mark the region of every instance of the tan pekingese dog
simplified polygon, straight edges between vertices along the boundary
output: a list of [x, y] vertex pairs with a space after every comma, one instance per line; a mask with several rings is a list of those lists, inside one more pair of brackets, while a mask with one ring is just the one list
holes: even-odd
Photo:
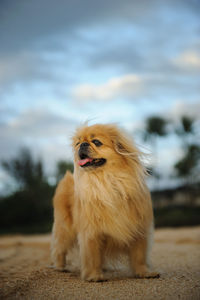
[[150, 244], [151, 244], [153, 229], [153, 218], [152, 205], [149, 191], [145, 183], [145, 170], [142, 165], [140, 159], [140, 152], [127, 136], [118, 128], [113, 125], [96, 124], [91, 126], [86, 126], [79, 128], [73, 138], [74, 160], [74, 174], [67, 172], [65, 176], [58, 185], [54, 198], [54, 221], [52, 239], [52, 257], [54, 265], [57, 269], [64, 269], [66, 256], [69, 250], [78, 242], [80, 252], [81, 266], [81, 278], [88, 281], [100, 281], [104, 280], [102, 269], [106, 256], [111, 258], [116, 257], [121, 253], [125, 253], [129, 255], [131, 269], [135, 277], [147, 278], [160, 276], [157, 272], [150, 271], [148, 261]]

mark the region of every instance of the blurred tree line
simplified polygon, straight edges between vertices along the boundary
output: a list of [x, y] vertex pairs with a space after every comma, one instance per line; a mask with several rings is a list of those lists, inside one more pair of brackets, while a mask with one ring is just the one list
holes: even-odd
[[[194, 125], [196, 120], [187, 116], [182, 116], [178, 124], [169, 129], [170, 125], [172, 125], [170, 121], [166, 119], [157, 116], [153, 116], [146, 119], [146, 125], [143, 137], [145, 141], [149, 141], [153, 145], [154, 149], [154, 153], [157, 154], [156, 147], [156, 143], [157, 139], [165, 137], [170, 134], [175, 133], [180, 141], [182, 152], [182, 157], [175, 163], [173, 173], [172, 175], [177, 178], [182, 179], [182, 183], [186, 185], [197, 184], [200, 182], [200, 135], [199, 137], [200, 132], [196, 132]], [[160, 178], [161, 174], [158, 173], [155, 166], [151, 166], [150, 171], [151, 175], [155, 176], [156, 178]]]
[[[15, 191], [7, 196], [0, 197], [0, 233], [28, 233], [49, 232], [52, 226], [53, 218], [52, 200], [57, 182], [61, 179], [67, 170], [73, 171], [73, 163], [65, 161], [58, 161], [54, 175], [56, 184], [50, 184], [47, 176], [45, 175], [43, 163], [40, 159], [33, 159], [32, 153], [28, 149], [24, 148], [19, 153], [16, 158], [6, 161], [2, 161], [1, 165], [14, 181], [15, 185]], [[143, 139], [152, 145], [154, 154], [158, 155], [156, 148], [158, 139], [163, 138], [172, 133], [176, 134], [180, 141], [180, 146], [182, 150], [182, 156], [174, 165], [174, 169], [173, 176], [180, 179], [184, 193], [189, 191], [190, 193], [196, 188], [200, 191], [200, 144], [194, 124], [195, 120], [186, 116], [182, 116], [179, 123], [175, 126], [168, 120], [157, 116], [153, 116], [146, 119]], [[155, 209], [156, 226], [170, 226], [193, 225], [200, 224], [199, 216], [200, 214], [200, 207], [184, 206], [169, 206], [167, 207]], [[157, 180], [163, 175], [156, 170], [156, 166], [152, 165], [149, 171], [153, 177]], [[159, 192], [155, 191], [152, 193], [153, 199], [157, 197], [160, 199]], [[170, 191], [165, 192], [170, 194]]]
[[182, 152], [182, 155], [179, 160], [175, 162], [172, 172], [171, 177], [180, 181], [176, 188], [172, 189], [159, 190], [159, 181], [163, 175], [159, 172], [157, 164], [150, 166], [149, 172], [155, 180], [154, 190], [152, 192], [152, 197], [154, 204], [155, 226], [159, 227], [162, 226], [187, 226], [200, 224], [200, 206], [195, 204], [194, 200], [199, 199], [200, 191], [200, 129], [195, 128], [195, 124], [196, 120], [187, 116], [182, 116], [176, 125], [169, 120], [158, 116], [152, 116], [146, 119], [145, 128], [143, 137], [144, 141], [148, 141], [153, 147], [153, 153], [157, 156], [158, 154], [156, 150], [157, 140], [171, 134], [175, 134], [179, 141]]
[[1, 163], [3, 168], [15, 182], [16, 190], [10, 195], [0, 198], [0, 233], [15, 232], [31, 233], [38, 232], [47, 232], [51, 230], [53, 219], [52, 199], [57, 182], [63, 177], [67, 169], [73, 172], [73, 162], [58, 161], [55, 174], [56, 184], [54, 185], [49, 184], [48, 179], [44, 172], [44, 167], [41, 160], [34, 160], [32, 154], [27, 148], [22, 148], [17, 157], [8, 161], [2, 161]]

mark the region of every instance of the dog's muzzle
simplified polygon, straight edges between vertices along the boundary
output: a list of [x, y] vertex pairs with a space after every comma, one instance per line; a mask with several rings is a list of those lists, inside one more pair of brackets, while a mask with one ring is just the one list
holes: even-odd
[[90, 145], [88, 144], [90, 143], [85, 142], [81, 144], [79, 149], [78, 154], [81, 160], [82, 159], [83, 159], [89, 156], [89, 149], [88, 149]]

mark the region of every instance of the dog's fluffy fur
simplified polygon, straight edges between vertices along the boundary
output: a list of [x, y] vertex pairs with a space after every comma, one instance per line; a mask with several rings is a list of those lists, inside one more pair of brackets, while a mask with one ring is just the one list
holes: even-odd
[[[65, 265], [66, 253], [78, 242], [80, 252], [81, 270], [81, 278], [88, 281], [99, 281], [104, 280], [102, 271], [102, 267], [106, 257], [115, 258], [121, 253], [127, 253], [130, 259], [130, 265], [134, 276], [141, 277], [157, 277], [159, 273], [150, 271], [148, 263], [149, 247], [152, 237], [153, 215], [150, 194], [145, 183], [145, 171], [140, 160], [140, 152], [127, 136], [116, 126], [108, 124], [108, 125], [97, 124], [90, 126], [86, 126], [79, 128], [73, 138], [74, 160], [74, 174], [67, 172], [64, 177], [58, 185], [54, 198], [54, 221], [52, 239], [52, 257], [54, 265], [57, 269], [63, 269]], [[84, 149], [84, 155], [82, 155], [81, 149]], [[97, 139], [100, 144], [95, 142]]]

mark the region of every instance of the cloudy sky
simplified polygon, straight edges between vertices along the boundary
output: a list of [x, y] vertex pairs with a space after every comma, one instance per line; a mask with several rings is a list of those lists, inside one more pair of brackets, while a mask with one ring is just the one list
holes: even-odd
[[[89, 119], [91, 123], [104, 122], [116, 122], [132, 134], [139, 130], [143, 131], [145, 118], [152, 115], [160, 115], [176, 121], [182, 114], [187, 114], [200, 120], [200, 0], [128, 0], [124, 1], [114, 0], [107, 1], [77, 0], [18, 0], [14, 1], [2, 0], [0, 6], [0, 138], [1, 142], [0, 153], [1, 160], [13, 157], [22, 146], [28, 146], [34, 154], [44, 159], [46, 168], [50, 173], [58, 159], [68, 159], [72, 157], [69, 145], [69, 138], [76, 126]], [[180, 150], [173, 137], [169, 137], [159, 148], [159, 158], [163, 169], [172, 165], [175, 159], [181, 155]], [[1, 189], [6, 177], [1, 169]]]

